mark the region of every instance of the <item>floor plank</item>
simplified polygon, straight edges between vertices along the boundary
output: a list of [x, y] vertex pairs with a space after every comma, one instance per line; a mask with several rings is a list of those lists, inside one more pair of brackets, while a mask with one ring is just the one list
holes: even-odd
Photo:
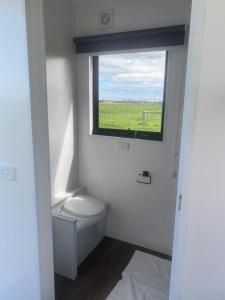
[[78, 278], [74, 281], [70, 280], [58, 275], [55, 275], [55, 284], [56, 300], [105, 300], [108, 295], [121, 278], [121, 274], [129, 262], [135, 251], [138, 250], [171, 260], [170, 256], [166, 255], [140, 247], [128, 243], [105, 237], [103, 240], [91, 254], [80, 266], [78, 270]]

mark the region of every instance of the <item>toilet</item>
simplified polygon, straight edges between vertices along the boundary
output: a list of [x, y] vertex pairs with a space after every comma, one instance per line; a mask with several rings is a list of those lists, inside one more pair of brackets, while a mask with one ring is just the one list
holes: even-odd
[[84, 193], [84, 188], [78, 188], [71, 196], [61, 197], [60, 202], [52, 208], [53, 228], [54, 265], [55, 273], [71, 279], [75, 279], [77, 275], [77, 268], [94, 249], [105, 236], [105, 232], [107, 213], [107, 206], [106, 202], [91, 196]]

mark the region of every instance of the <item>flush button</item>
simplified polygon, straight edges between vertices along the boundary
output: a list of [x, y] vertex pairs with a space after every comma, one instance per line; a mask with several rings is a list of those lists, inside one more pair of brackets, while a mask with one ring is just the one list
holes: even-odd
[[16, 179], [16, 168], [12, 166], [4, 164], [0, 164], [0, 179], [5, 180], [11, 181], [15, 181]]

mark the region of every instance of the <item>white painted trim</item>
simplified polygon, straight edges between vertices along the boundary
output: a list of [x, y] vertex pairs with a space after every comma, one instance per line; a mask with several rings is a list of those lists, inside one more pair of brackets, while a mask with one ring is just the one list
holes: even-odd
[[46, 63], [44, 27], [43, 14], [43, 7], [42, 0], [25, 0], [26, 5], [27, 27], [28, 48], [31, 100], [31, 111], [32, 123], [33, 145], [35, 178], [36, 200], [36, 206], [38, 219], [37, 222], [38, 234], [39, 254], [40, 286], [42, 300], [55, 300], [54, 289], [54, 278], [53, 255], [52, 230], [51, 207], [50, 172], [49, 146], [48, 135], [47, 91], [46, 84]]

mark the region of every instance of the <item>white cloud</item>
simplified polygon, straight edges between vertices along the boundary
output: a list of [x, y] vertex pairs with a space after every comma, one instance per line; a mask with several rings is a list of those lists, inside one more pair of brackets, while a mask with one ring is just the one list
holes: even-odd
[[164, 80], [165, 64], [165, 51], [157, 51], [157, 52], [120, 54], [100, 56], [100, 79], [106, 81], [111, 85], [118, 86], [140, 86], [163, 87]]
[[161, 87], [163, 86], [164, 78], [164, 74], [159, 72], [155, 72], [151, 73], [123, 73], [113, 76], [112, 79], [115, 82], [120, 85], [126, 84], [133, 85], [133, 84], [138, 85], [148, 86]]

